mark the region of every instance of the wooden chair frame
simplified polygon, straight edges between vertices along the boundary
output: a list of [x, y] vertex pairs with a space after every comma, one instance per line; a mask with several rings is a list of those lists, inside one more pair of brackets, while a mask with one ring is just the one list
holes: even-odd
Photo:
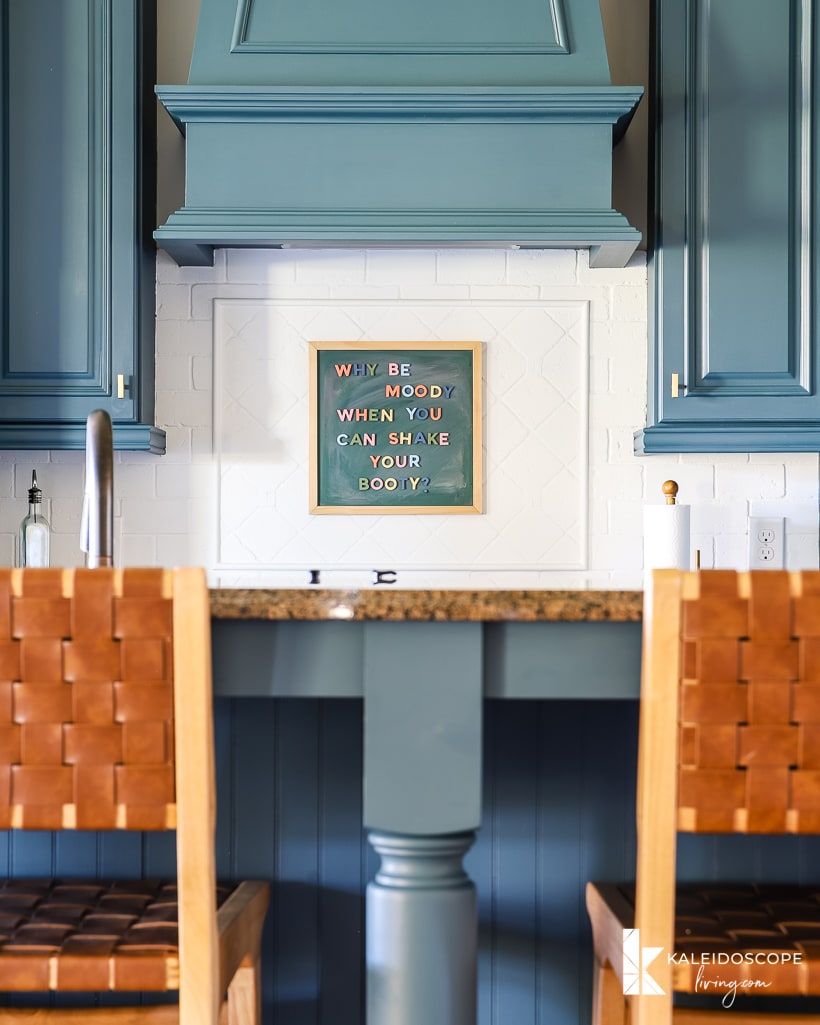
[[[97, 1020], [127, 1025], [138, 1022], [163, 1023], [178, 1022], [182, 1025], [257, 1025], [261, 1017], [260, 959], [261, 934], [269, 899], [269, 885], [265, 882], [240, 882], [223, 904], [217, 909], [216, 890], [215, 842], [216, 823], [209, 596], [203, 569], [187, 568], [160, 572], [162, 595], [172, 599], [172, 628], [175, 758], [175, 815], [178, 891], [178, 1005], [150, 1005], [131, 1007], [53, 1008], [35, 1011], [25, 1008], [0, 1008], [0, 1022], [49, 1020], [57, 1025]], [[122, 591], [123, 570], [96, 569], [92, 570], [44, 570], [4, 571], [7, 594], [21, 595], [29, 574], [60, 574], [63, 595], [72, 595], [77, 573], [108, 574], [117, 593]]]
[[[665, 954], [675, 949], [676, 844], [680, 823], [678, 813], [679, 694], [682, 677], [681, 632], [682, 602], [699, 598], [702, 573], [656, 570], [644, 596], [641, 697], [639, 730], [637, 801], [637, 855], [634, 908], [617, 884], [588, 883], [586, 895], [594, 943], [593, 1025], [695, 1025], [716, 1025], [727, 1020], [727, 1009], [673, 1008], [675, 967]], [[651, 962], [651, 976], [664, 995], [648, 992], [624, 993], [624, 930], [639, 929], [640, 948], [661, 948], [661, 954]], [[795, 1014], [738, 1010], [735, 1006], [728, 1021], [786, 1025], [795, 1021]], [[791, 596], [801, 596], [806, 574], [782, 574], [788, 577]], [[736, 574], [738, 597], [749, 596], [752, 574]], [[820, 588], [820, 573], [810, 573], [814, 597]], [[759, 578], [768, 577], [770, 572], [754, 574]]]

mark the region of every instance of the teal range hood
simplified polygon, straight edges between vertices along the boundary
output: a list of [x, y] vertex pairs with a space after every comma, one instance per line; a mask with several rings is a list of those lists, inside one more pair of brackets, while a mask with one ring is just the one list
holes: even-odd
[[158, 96], [186, 138], [186, 203], [154, 232], [158, 244], [180, 264], [208, 265], [216, 247], [486, 247], [589, 248], [591, 266], [623, 267], [642, 237], [611, 205], [612, 148], [635, 110], [643, 89], [611, 85], [598, 0], [323, 0], [202, 0], [188, 85], [156, 87]]

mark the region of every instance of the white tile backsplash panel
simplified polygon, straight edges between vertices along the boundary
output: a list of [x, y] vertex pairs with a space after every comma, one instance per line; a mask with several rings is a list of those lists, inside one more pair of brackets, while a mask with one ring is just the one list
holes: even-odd
[[[646, 422], [647, 276], [641, 253], [625, 269], [589, 269], [586, 250], [217, 250], [213, 268], [179, 268], [161, 251], [157, 261], [157, 424], [167, 431], [166, 456], [118, 452], [115, 461], [115, 559], [118, 565], [206, 564], [213, 582], [308, 587], [308, 569], [318, 568], [327, 586], [371, 586], [376, 569], [397, 569], [399, 587], [640, 587], [642, 583], [642, 514], [645, 503], [662, 501], [661, 483], [674, 477], [691, 512], [692, 542], [705, 566], [746, 569], [748, 515], [785, 517], [787, 564], [790, 569], [818, 567], [818, 455], [812, 454], [634, 456], [631, 435]], [[485, 515], [445, 517], [311, 516], [307, 515], [306, 341], [311, 338], [397, 340], [478, 338], [485, 342]], [[78, 539], [83, 487], [83, 454], [78, 452], [0, 452], [0, 564], [10, 564], [32, 470], [36, 468], [54, 533], [52, 552], [56, 565], [80, 565]]]
[[[435, 301], [252, 300], [218, 299], [214, 303], [214, 446], [219, 478], [219, 530], [216, 548], [217, 571], [333, 569], [359, 570], [368, 575], [379, 565], [414, 574], [479, 567], [487, 571], [585, 570], [587, 566], [588, 450], [588, 303], [584, 301], [469, 302]], [[484, 350], [483, 425], [486, 482], [483, 515], [311, 515], [308, 510], [309, 342], [318, 340], [382, 342], [387, 346], [400, 341], [482, 341]]]

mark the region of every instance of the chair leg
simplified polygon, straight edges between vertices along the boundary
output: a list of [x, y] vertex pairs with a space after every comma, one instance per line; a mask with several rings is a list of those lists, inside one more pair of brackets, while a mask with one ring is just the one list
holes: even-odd
[[226, 1025], [258, 1025], [261, 1021], [261, 971], [259, 958], [246, 957], [236, 972], [228, 988]]
[[627, 1018], [626, 999], [623, 993], [622, 986], [618, 977], [608, 962], [599, 962], [596, 957], [593, 981], [593, 1010], [592, 1021], [593, 1025], [626, 1025]]

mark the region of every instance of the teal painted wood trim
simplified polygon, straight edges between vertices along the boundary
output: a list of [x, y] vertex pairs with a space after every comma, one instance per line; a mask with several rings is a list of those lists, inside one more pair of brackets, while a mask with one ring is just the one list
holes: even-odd
[[297, 121], [351, 122], [365, 118], [369, 121], [454, 121], [550, 123], [596, 123], [621, 124], [632, 115], [643, 93], [642, 87], [583, 87], [559, 86], [494, 88], [490, 87], [311, 87], [169, 86], [157, 85], [155, 92], [182, 132], [190, 122]]
[[713, 453], [734, 452], [738, 453], [763, 452], [785, 453], [792, 452], [820, 452], [820, 424], [816, 421], [788, 423], [747, 423], [741, 424], [715, 420], [696, 423], [662, 423], [634, 432], [634, 452], [639, 455], [668, 454], [687, 452]]
[[601, 15], [597, 0], [509, 0], [504, 4], [477, 5], [469, 0], [418, 0], [413, 4], [385, 4], [375, 0], [317, 0], [308, 8], [299, 4], [272, 5], [251, 0], [202, 0], [189, 78], [192, 83], [270, 84], [280, 82], [372, 84], [381, 82], [435, 84], [445, 80], [467, 83], [605, 83], [610, 80]]
[[284, 622], [212, 620], [214, 692], [223, 696], [310, 698], [360, 698], [363, 692], [364, 634], [361, 624], [341, 622]]
[[370, 1025], [417, 1025], [421, 1022], [454, 1025], [476, 1025], [478, 915], [475, 887], [463, 869], [462, 859], [475, 840], [475, 832], [449, 833], [443, 836], [419, 836], [371, 831], [368, 839], [381, 858], [381, 866], [366, 891], [366, 957], [367, 979], [366, 1022]]
[[[254, 38], [249, 28], [255, 0], [238, 0], [230, 53], [283, 54], [291, 53], [318, 54], [360, 54], [381, 53], [404, 54], [493, 54], [497, 55], [518, 54], [549, 55], [570, 53], [563, 0], [549, 0], [547, 10], [551, 39], [540, 43], [533, 40], [517, 43], [479, 43], [469, 44], [463, 41], [422, 43], [418, 41], [400, 40], [364, 43], [312, 40], [289, 40], [285, 38]], [[313, 31], [322, 31], [322, 21], [314, 19], [319, 28]]]
[[515, 210], [442, 209], [342, 210], [334, 208], [305, 210], [283, 209], [245, 209], [181, 208], [153, 233], [157, 242], [179, 265], [206, 266], [212, 264], [215, 247], [307, 247], [356, 245], [370, 248], [391, 245], [451, 247], [471, 246], [537, 248], [567, 248], [590, 247], [590, 265], [596, 267], [624, 267], [641, 240], [641, 234], [617, 211]]
[[[81, 450], [85, 448], [86, 421], [77, 422], [0, 422], [0, 450], [10, 449], [33, 450], [59, 449], [64, 450], [74, 449]], [[128, 423], [114, 423], [113, 428], [113, 441], [115, 450], [142, 451], [162, 456], [166, 450], [166, 432], [152, 424]]]
[[588, 698], [633, 699], [639, 695], [641, 651], [641, 623], [602, 623], [592, 623], [492, 623], [484, 625], [485, 696], [489, 698], [525, 699], [541, 698], [548, 694], [551, 700]]
[[[516, 699], [607, 699], [637, 698], [639, 692], [640, 624], [603, 622], [559, 623], [503, 623], [469, 624], [468, 638], [479, 638], [481, 685], [485, 697]], [[365, 622], [313, 622], [245, 620], [216, 620], [212, 621], [214, 692], [223, 697], [360, 698], [365, 692]], [[433, 624], [393, 624], [394, 661], [400, 657], [412, 662], [416, 649], [414, 625], [428, 626], [424, 636], [451, 645], [462, 635], [465, 624], [444, 622]], [[377, 682], [372, 653], [368, 678]], [[441, 683], [442, 690], [450, 688], [450, 680]], [[376, 623], [384, 630], [390, 624]]]
[[187, 137], [186, 204], [153, 233], [155, 239], [179, 264], [208, 265], [214, 247], [339, 246], [401, 245], [590, 248], [592, 266], [623, 267], [639, 243], [642, 235], [611, 207], [610, 163], [613, 135], [623, 130], [640, 98], [641, 90], [627, 87], [310, 87], [162, 86], [158, 94]]
[[373, 830], [428, 835], [474, 830], [480, 823], [482, 689], [482, 636], [480, 624], [454, 623], [442, 632], [438, 623], [364, 623], [364, 690], [365, 712], [364, 751], [364, 825]]

